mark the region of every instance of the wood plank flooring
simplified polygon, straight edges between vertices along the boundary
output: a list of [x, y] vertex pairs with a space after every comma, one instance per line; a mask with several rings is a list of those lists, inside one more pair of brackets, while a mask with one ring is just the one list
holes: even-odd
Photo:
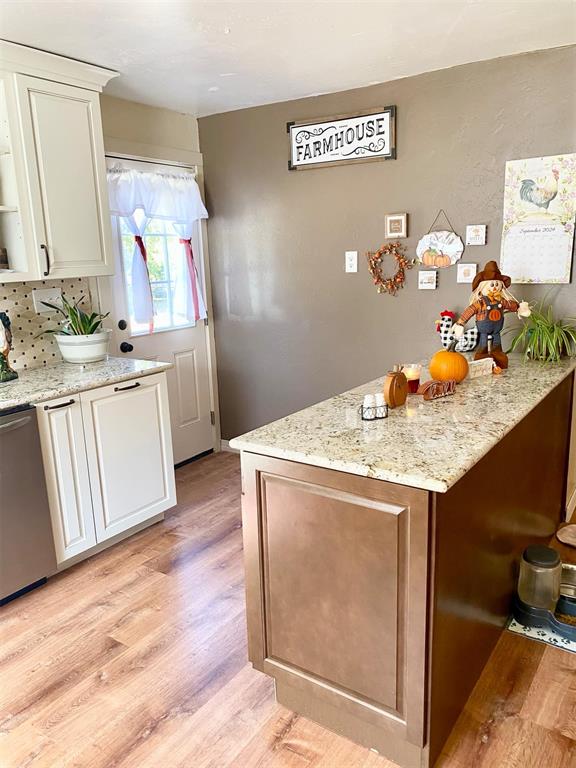
[[[236, 455], [223, 453], [190, 464], [177, 471], [178, 506], [166, 520], [51, 579], [48, 585], [0, 609], [0, 768], [394, 768], [391, 762], [275, 704], [272, 680], [253, 670], [247, 662], [244, 610], [239, 461]], [[576, 765], [576, 656], [505, 632], [437, 764], [442, 768], [566, 768]]]

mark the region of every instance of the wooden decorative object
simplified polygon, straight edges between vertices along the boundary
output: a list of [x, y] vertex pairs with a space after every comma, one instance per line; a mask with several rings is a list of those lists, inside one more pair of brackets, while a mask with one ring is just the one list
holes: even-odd
[[456, 381], [453, 379], [446, 381], [441, 381], [431, 380], [424, 383], [417, 389], [417, 394], [423, 395], [424, 400], [428, 401], [448, 396], [454, 394], [456, 389]]
[[[391, 295], [396, 295], [399, 288], [403, 287], [405, 280], [405, 270], [413, 268], [414, 261], [407, 259], [404, 253], [405, 247], [398, 242], [394, 242], [389, 244], [384, 245], [378, 250], [374, 252], [368, 251], [366, 255], [368, 261], [369, 271], [377, 288], [378, 293], [388, 293]], [[392, 256], [396, 260], [397, 266], [397, 270], [392, 277], [387, 277], [382, 274], [382, 264], [383, 258], [388, 255]]]
[[408, 393], [408, 382], [405, 374], [401, 371], [400, 366], [394, 366], [393, 371], [389, 372], [386, 377], [384, 383], [384, 397], [387, 404], [390, 408], [394, 408], [403, 405], [406, 401]]

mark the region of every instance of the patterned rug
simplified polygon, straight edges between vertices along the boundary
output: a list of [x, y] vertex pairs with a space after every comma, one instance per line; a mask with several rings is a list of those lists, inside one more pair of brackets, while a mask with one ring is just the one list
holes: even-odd
[[530, 638], [538, 641], [562, 648], [576, 654], [576, 642], [570, 640], [561, 636], [554, 632], [545, 629], [529, 627], [519, 623], [512, 617], [509, 622], [507, 628], [510, 631]]

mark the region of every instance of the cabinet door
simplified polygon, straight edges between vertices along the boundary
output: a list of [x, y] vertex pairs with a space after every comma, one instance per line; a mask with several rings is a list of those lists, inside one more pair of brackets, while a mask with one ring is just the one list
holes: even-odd
[[0, 258], [0, 282], [17, 282], [40, 279], [37, 262], [33, 259], [29, 261], [29, 254], [35, 253], [35, 242], [29, 207], [24, 158], [15, 92], [15, 82], [13, 73], [0, 70], [0, 248], [6, 251], [7, 261]]
[[276, 678], [279, 702], [287, 704], [283, 692], [296, 688], [315, 710], [315, 720], [330, 725], [330, 712], [345, 709], [356, 719], [422, 747], [425, 737], [424, 704], [425, 684], [428, 492], [385, 482], [244, 452], [242, 456], [244, 550], [245, 554], [249, 657], [256, 668]]
[[96, 544], [96, 538], [84, 438], [81, 407], [78, 399], [74, 397], [55, 400], [39, 405], [37, 408], [42, 450], [58, 564], [83, 552]]
[[164, 373], [121, 383], [86, 392], [81, 395], [95, 522], [98, 542], [103, 541], [153, 517], [176, 504], [175, 485], [166, 380]]
[[105, 174], [105, 164], [99, 98], [96, 92], [17, 74], [16, 80], [24, 143], [31, 204], [37, 241], [35, 257], [40, 260], [41, 275], [56, 278], [106, 275], [112, 273], [111, 236]]

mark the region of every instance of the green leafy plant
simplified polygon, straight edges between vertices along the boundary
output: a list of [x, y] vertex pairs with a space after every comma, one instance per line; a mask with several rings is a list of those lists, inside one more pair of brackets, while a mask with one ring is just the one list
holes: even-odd
[[56, 311], [64, 317], [64, 321], [62, 327], [46, 330], [41, 333], [53, 333], [65, 335], [91, 335], [100, 331], [104, 319], [108, 317], [109, 313], [101, 314], [93, 312], [89, 314], [80, 308], [80, 304], [83, 300], [85, 296], [82, 296], [73, 304], [68, 301], [63, 293], [61, 299], [62, 304], [60, 305], [47, 302], [41, 302], [46, 306]]
[[545, 306], [544, 300], [533, 306], [531, 316], [525, 320], [523, 326], [516, 334], [512, 340], [510, 351], [513, 351], [520, 347], [524, 352], [524, 358], [537, 360], [545, 362], [558, 362], [564, 355], [571, 356], [576, 355], [576, 325], [574, 325], [574, 318], [556, 319], [553, 314], [551, 305]]

